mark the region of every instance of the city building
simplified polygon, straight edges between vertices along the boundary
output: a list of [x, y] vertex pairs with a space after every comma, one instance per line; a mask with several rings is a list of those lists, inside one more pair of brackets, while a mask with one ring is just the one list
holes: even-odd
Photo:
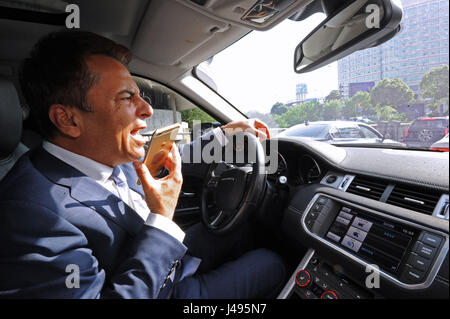
[[296, 84], [296, 100], [300, 102], [304, 101], [306, 96], [308, 92], [307, 88], [307, 84], [303, 83], [298, 83], [300, 84]]
[[436, 67], [449, 64], [449, 0], [401, 0], [405, 12], [401, 23], [402, 31], [389, 41], [377, 47], [356, 52], [338, 61], [338, 78], [341, 95], [348, 98], [357, 92], [356, 88], [360, 87], [362, 91], [367, 91], [380, 80], [388, 78], [401, 78], [418, 96], [420, 92], [420, 82], [424, 74]]

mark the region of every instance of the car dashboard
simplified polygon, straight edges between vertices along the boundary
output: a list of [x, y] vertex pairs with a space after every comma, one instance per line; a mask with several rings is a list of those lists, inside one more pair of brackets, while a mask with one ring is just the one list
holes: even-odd
[[268, 176], [268, 180], [283, 185], [289, 193], [283, 212], [281, 225], [283, 233], [292, 242], [306, 249], [306, 255], [299, 255], [298, 264], [280, 295], [279, 299], [317, 299], [378, 298], [449, 298], [448, 254], [449, 238], [448, 153], [350, 147], [339, 147], [314, 141], [283, 137], [270, 141], [277, 144], [278, 167], [276, 172]]

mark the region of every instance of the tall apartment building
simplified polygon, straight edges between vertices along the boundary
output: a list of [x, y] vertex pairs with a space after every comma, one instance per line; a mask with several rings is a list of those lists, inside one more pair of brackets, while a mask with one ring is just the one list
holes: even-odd
[[434, 68], [442, 65], [449, 64], [449, 0], [401, 0], [404, 11], [402, 22], [402, 31], [389, 41], [377, 47], [360, 51], [342, 59], [338, 63], [338, 74], [339, 88], [343, 96], [349, 97], [359, 90], [368, 91], [380, 80], [388, 78], [401, 78], [416, 94], [420, 94], [420, 82], [424, 74]]
[[300, 84], [296, 84], [296, 97], [297, 101], [304, 101], [308, 92], [307, 88], [307, 84], [303, 83], [298, 83]]

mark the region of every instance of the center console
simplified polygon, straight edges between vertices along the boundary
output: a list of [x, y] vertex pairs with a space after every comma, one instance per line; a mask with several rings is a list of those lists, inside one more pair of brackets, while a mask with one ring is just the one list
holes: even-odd
[[325, 259], [314, 254], [309, 260], [304, 268], [296, 271], [295, 278], [295, 284], [286, 297], [289, 299], [372, 299], [374, 296], [342, 273], [340, 268], [331, 266]]
[[[407, 290], [426, 289], [432, 284], [448, 252], [448, 234], [405, 220], [326, 194], [319, 194], [315, 195], [302, 215], [300, 223], [304, 232], [338, 254], [346, 256], [351, 262], [356, 263], [368, 269], [375, 269], [381, 278], [388, 281], [393, 285]], [[344, 275], [344, 271], [310, 249], [297, 268], [290, 281], [281, 294], [281, 298], [333, 299], [348, 298], [373, 298], [372, 290], [364, 287], [364, 281], [355, 282]]]

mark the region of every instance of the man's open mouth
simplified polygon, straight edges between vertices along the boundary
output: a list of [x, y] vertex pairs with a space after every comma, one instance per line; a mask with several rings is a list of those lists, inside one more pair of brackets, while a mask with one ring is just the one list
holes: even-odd
[[130, 134], [131, 135], [133, 139], [142, 144], [145, 144], [147, 142], [147, 138], [143, 136], [139, 133], [140, 131], [141, 130], [145, 128], [146, 127], [140, 127], [131, 131]]

